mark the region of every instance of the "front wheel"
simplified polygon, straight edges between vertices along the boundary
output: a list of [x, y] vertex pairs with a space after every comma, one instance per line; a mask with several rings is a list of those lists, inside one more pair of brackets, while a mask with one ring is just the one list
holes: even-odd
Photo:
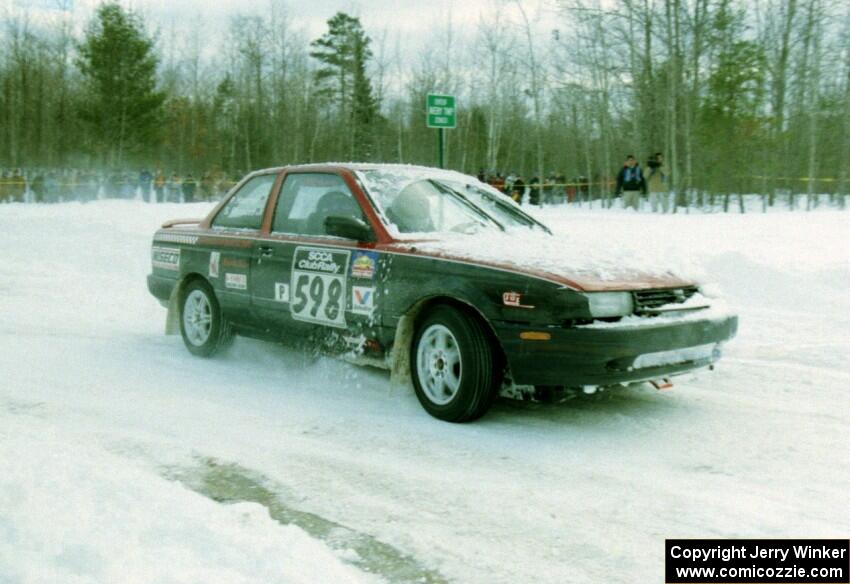
[[181, 305], [180, 323], [181, 335], [187, 348], [192, 354], [203, 357], [209, 357], [225, 348], [231, 343], [233, 335], [230, 325], [223, 317], [218, 302], [212, 289], [205, 281], [196, 280], [189, 283], [186, 287]]
[[479, 321], [449, 306], [439, 306], [429, 312], [418, 327], [411, 348], [412, 377], [417, 397], [426, 411], [434, 417], [451, 422], [463, 422], [473, 420], [483, 415], [490, 406], [495, 395], [498, 375], [494, 352], [486, 331]]

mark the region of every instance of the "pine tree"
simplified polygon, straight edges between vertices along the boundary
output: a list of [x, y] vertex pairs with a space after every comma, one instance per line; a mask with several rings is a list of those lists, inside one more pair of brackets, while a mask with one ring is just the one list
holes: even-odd
[[87, 96], [80, 115], [92, 127], [95, 145], [104, 162], [110, 166], [122, 166], [128, 154], [151, 150], [158, 137], [157, 132], [165, 95], [156, 89], [157, 58], [153, 51], [153, 42], [146, 34], [143, 23], [138, 16], [114, 3], [107, 3], [100, 6], [87, 28], [84, 40], [78, 47], [79, 53], [77, 64], [86, 81]]
[[[705, 148], [710, 154], [705, 158], [714, 184], [726, 193], [740, 192], [740, 177], [729, 171], [757, 147], [756, 138], [760, 131], [766, 129], [764, 122], [759, 116], [759, 106], [763, 100], [764, 74], [764, 56], [761, 46], [752, 41], [741, 39], [746, 29], [745, 15], [743, 11], [734, 10], [728, 1], [721, 3], [713, 23], [712, 38], [714, 54], [707, 81], [709, 91], [706, 97], [702, 114]], [[714, 144], [722, 144], [723, 148], [715, 148]]]
[[353, 105], [351, 118], [353, 135], [353, 158], [359, 160], [368, 160], [373, 156], [374, 136], [374, 125], [377, 121], [377, 105], [373, 93], [371, 83], [366, 73], [367, 48], [362, 39], [356, 39], [354, 46], [353, 71]]
[[377, 105], [366, 70], [368, 60], [373, 56], [369, 46], [370, 38], [366, 35], [358, 18], [341, 12], [328, 20], [328, 32], [310, 44], [315, 49], [309, 54], [326, 65], [317, 72], [317, 81], [320, 87], [319, 94], [327, 97], [336, 102], [340, 119], [351, 125], [348, 155], [354, 158], [367, 159], [372, 153], [372, 126], [377, 116]]

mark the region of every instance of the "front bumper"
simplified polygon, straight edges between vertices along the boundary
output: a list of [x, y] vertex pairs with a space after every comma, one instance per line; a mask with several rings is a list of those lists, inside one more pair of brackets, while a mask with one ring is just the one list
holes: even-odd
[[176, 280], [173, 278], [158, 276], [150, 273], [147, 277], [147, 284], [149, 292], [159, 300], [162, 302], [168, 301], [176, 284]]
[[[493, 323], [506, 355], [514, 383], [521, 385], [604, 386], [672, 376], [711, 365], [720, 357], [720, 345], [734, 336], [737, 330], [738, 317], [729, 314], [720, 316], [689, 317], [678, 322], [674, 319], [650, 319], [638, 325], [608, 325], [600, 327], [532, 327], [526, 324]], [[530, 330], [545, 331], [551, 335], [550, 340], [522, 340], [519, 333]]]

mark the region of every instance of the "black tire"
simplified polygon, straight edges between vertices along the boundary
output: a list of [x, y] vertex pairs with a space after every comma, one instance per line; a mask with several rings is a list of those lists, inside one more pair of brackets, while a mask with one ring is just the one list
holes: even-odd
[[[497, 360], [487, 331], [477, 319], [448, 305], [439, 305], [428, 312], [418, 324], [410, 351], [411, 374], [416, 395], [422, 406], [430, 415], [448, 422], [467, 422], [481, 417], [489, 408], [496, 394], [499, 375]], [[452, 347], [447, 350], [450, 356], [443, 358], [443, 347]], [[459, 359], [452, 358], [459, 353]]]
[[[196, 279], [187, 284], [180, 299], [180, 330], [185, 346], [192, 354], [202, 357], [210, 357], [222, 351], [231, 345], [234, 337], [232, 328], [223, 316], [217, 299], [213, 290], [208, 283], [200, 279]], [[200, 309], [200, 312], [209, 315], [208, 333], [204, 334], [199, 330], [205, 327], [192, 322], [192, 315], [198, 313], [196, 308], [198, 302], [205, 303], [207, 310]], [[187, 310], [189, 315], [187, 319]]]

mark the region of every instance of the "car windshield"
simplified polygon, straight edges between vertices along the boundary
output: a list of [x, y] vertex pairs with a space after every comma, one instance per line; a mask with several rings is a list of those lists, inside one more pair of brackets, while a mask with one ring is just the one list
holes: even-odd
[[468, 234], [486, 231], [503, 231], [514, 228], [544, 227], [517, 209], [513, 210], [507, 202], [504, 209], [495, 197], [501, 196], [487, 192], [484, 185], [477, 186], [472, 178], [458, 173], [414, 168], [408, 169], [381, 169], [366, 170], [358, 172], [367, 190], [385, 217], [389, 227], [398, 234], [464, 233]]
[[484, 210], [506, 228], [513, 228], [517, 227], [537, 229], [550, 233], [548, 228], [522, 211], [519, 207], [504, 195], [490, 186], [479, 182], [463, 182], [447, 179], [441, 179], [440, 182], [460, 193], [474, 204]]

